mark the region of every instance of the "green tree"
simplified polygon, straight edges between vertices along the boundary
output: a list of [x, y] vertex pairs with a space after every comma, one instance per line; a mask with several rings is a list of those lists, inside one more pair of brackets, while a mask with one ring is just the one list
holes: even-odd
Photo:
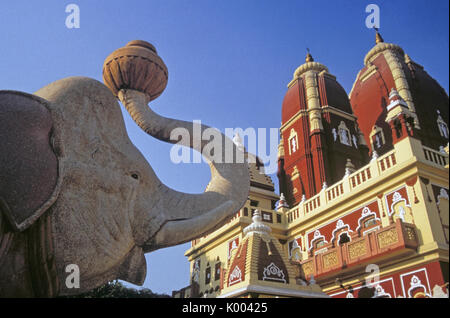
[[139, 290], [132, 288], [127, 287], [118, 281], [116, 280], [94, 289], [86, 293], [74, 296], [70, 296], [67, 298], [170, 298], [170, 296], [165, 294], [161, 294], [153, 293], [150, 289], [144, 288]]

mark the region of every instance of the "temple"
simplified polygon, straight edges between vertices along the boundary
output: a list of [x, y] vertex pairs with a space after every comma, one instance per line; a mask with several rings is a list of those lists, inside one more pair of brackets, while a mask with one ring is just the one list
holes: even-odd
[[278, 174], [280, 195], [276, 194], [272, 179], [264, 173], [264, 168], [257, 157], [249, 164], [251, 184], [248, 200], [229, 222], [215, 231], [194, 241], [186, 253], [191, 265], [190, 285], [173, 293], [174, 297], [317, 297], [356, 298], [378, 297], [393, 298], [448, 297], [449, 265], [449, 145], [449, 98], [444, 89], [398, 45], [385, 42], [377, 31], [375, 46], [365, 55], [363, 67], [357, 75], [351, 91], [348, 95], [328, 67], [316, 61], [308, 51], [304, 64], [296, 68], [281, 106], [280, 142], [278, 149]]

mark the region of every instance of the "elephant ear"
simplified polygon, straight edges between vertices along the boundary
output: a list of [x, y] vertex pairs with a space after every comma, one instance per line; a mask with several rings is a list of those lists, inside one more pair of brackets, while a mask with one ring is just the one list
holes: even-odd
[[40, 97], [22, 92], [10, 91], [0, 91], [0, 211], [9, 222], [14, 231], [23, 231], [36, 221], [42, 214], [56, 199], [56, 187], [58, 179], [58, 160], [51, 147], [50, 138], [53, 124], [51, 114], [46, 106], [48, 102]]

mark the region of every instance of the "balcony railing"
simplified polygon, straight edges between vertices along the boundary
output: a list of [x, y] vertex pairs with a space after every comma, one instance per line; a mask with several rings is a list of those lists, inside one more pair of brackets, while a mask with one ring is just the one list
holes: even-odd
[[444, 166], [444, 167], [449, 163], [448, 160], [448, 155], [435, 150], [425, 146], [423, 146], [424, 155], [426, 160], [440, 166]]
[[418, 248], [418, 240], [414, 224], [404, 223], [399, 219], [396, 222], [384, 228], [374, 227], [372, 231], [361, 231], [361, 233], [352, 233], [350, 242], [339, 245], [333, 242], [319, 247], [316, 251], [310, 251], [308, 259], [294, 263], [299, 265], [300, 276], [304, 279], [308, 279], [313, 275], [316, 280], [320, 280], [328, 278], [337, 272], [357, 270], [360, 266], [365, 266], [370, 262], [374, 262], [381, 260], [384, 255], [394, 253], [410, 253]]
[[[384, 155], [372, 160], [365, 166], [356, 171], [346, 176], [340, 181], [323, 190], [312, 197], [299, 203], [297, 208], [299, 212], [293, 213], [288, 213], [287, 223], [291, 223], [297, 220], [319, 211], [325, 207], [329, 207], [329, 203], [351, 193], [355, 189], [359, 189], [368, 182], [378, 178], [382, 175], [389, 172], [392, 168], [398, 165], [401, 157], [395, 148]], [[449, 163], [449, 155], [421, 145], [423, 152], [420, 156], [417, 152], [421, 148], [416, 148], [415, 153], [420, 161], [423, 161], [439, 167], [446, 167]], [[403, 161], [410, 156], [404, 156]]]
[[299, 204], [297, 209], [289, 212], [287, 220], [289, 223], [315, 212], [328, 205], [328, 203], [340, 198], [345, 195], [351, 193], [353, 189], [357, 188], [369, 181], [379, 176], [387, 170], [395, 166], [397, 163], [395, 149], [372, 161], [368, 164], [360, 169], [346, 176], [340, 181], [328, 188], [323, 189], [322, 191], [307, 200], [303, 201]]

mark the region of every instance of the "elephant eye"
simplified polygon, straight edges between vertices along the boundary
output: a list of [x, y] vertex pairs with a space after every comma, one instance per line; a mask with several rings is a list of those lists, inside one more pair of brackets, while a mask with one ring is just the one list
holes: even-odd
[[139, 178], [138, 174], [134, 173], [133, 174], [132, 172], [131, 177], [137, 180], [139, 179]]

